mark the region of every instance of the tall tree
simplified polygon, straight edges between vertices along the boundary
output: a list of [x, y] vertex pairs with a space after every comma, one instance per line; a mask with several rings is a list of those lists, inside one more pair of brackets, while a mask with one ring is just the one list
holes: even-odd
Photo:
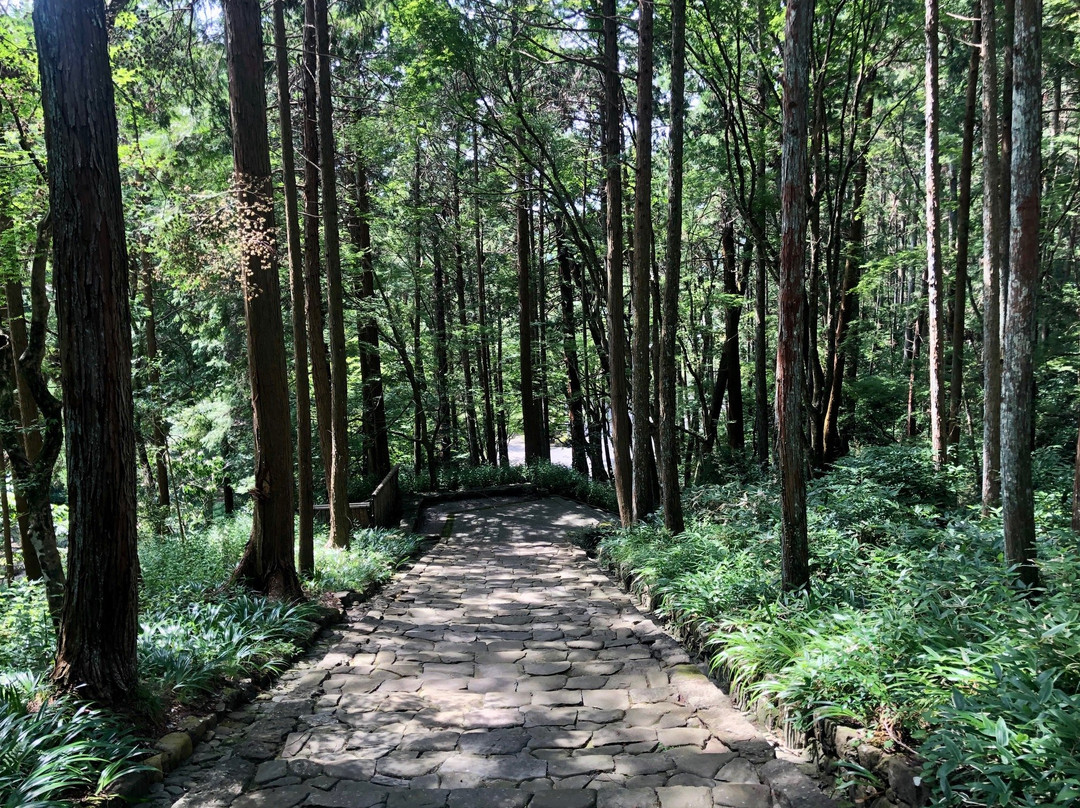
[[790, 0], [786, 7], [782, 81], [781, 226], [779, 325], [776, 372], [776, 403], [781, 491], [781, 523], [782, 585], [785, 590], [808, 589], [810, 585], [806, 517], [806, 468], [803, 393], [803, 330], [804, 280], [806, 265], [807, 185], [807, 109], [809, 77], [809, 60], [814, 8], [813, 0]]
[[1041, 54], [1042, 0], [1016, 0], [1013, 57], [1013, 93], [1008, 301], [1005, 319], [1001, 427], [1001, 472], [1002, 510], [1007, 564], [1016, 567], [1020, 582], [1030, 588], [1038, 586], [1040, 579], [1036, 558], [1032, 461], [1033, 361], [1036, 333], [1036, 291], [1039, 280], [1040, 172], [1042, 123]]
[[1000, 281], [1002, 211], [1001, 207], [998, 117], [997, 111], [998, 81], [996, 43], [995, 0], [981, 0], [982, 132], [983, 196], [982, 214], [983, 236], [982, 268], [983, 286], [983, 450], [981, 492], [983, 513], [998, 505], [1000, 495], [1001, 386]]
[[365, 309], [365, 301], [373, 301], [375, 293], [375, 271], [370, 228], [371, 215], [366, 166], [358, 158], [356, 170], [356, 194], [357, 214], [355, 220], [355, 245], [360, 255], [359, 297], [362, 302], [357, 321], [360, 349], [366, 465], [369, 471], [382, 479], [391, 469], [379, 339], [378, 324], [373, 314]]
[[685, 79], [685, 0], [673, 0], [671, 10], [671, 117], [669, 140], [669, 195], [666, 240], [666, 269], [664, 281], [660, 368], [658, 383], [660, 394], [659, 426], [661, 451], [659, 461], [665, 525], [672, 534], [681, 533], [685, 528], [679, 487], [676, 390], [676, 341], [678, 325], [678, 299], [682, 244], [683, 157], [685, 105], [684, 89]]
[[253, 421], [255, 473], [252, 497], [254, 505], [252, 534], [232, 579], [276, 598], [299, 599], [303, 596], [294, 561], [293, 471], [289, 398], [275, 236], [275, 227], [264, 79], [264, 55], [260, 6], [257, 0], [225, 0], [224, 13], [234, 168], [233, 181], [241, 230], [239, 238]]
[[[963, 389], [963, 355], [966, 318], [965, 314], [968, 279], [968, 270], [972, 175], [979, 63], [979, 48], [974, 46], [970, 50], [965, 100], [957, 208], [956, 265], [952, 311], [951, 359], [947, 443], [959, 448], [960, 432], [960, 413]], [[981, 36], [978, 0], [976, 0], [973, 27], [973, 42], [978, 42]]]
[[350, 538], [349, 500], [348, 491], [349, 453], [347, 425], [347, 362], [344, 317], [344, 291], [342, 278], [336, 172], [336, 160], [331, 73], [330, 35], [326, 0], [315, 0], [315, 18], [318, 80], [317, 85], [319, 144], [323, 207], [323, 229], [326, 263], [327, 295], [327, 321], [329, 336], [331, 383], [331, 443], [329, 504], [330, 508], [330, 544], [339, 547], [348, 547]]
[[611, 426], [611, 441], [614, 455], [613, 474], [621, 521], [625, 527], [633, 521], [633, 482], [630, 445], [630, 423], [627, 399], [626, 358], [626, 339], [624, 319], [623, 264], [622, 178], [621, 99], [617, 5], [615, 0], [602, 0], [604, 64], [604, 88], [602, 114], [605, 170], [606, 212], [607, 316], [608, 320]]
[[33, 15], [42, 92], [54, 237], [54, 286], [56, 294], [68, 479], [78, 483], [69, 487], [69, 544], [67, 581], [53, 680], [59, 687], [105, 703], [125, 703], [137, 686], [136, 635], [138, 627], [135, 440], [131, 374], [131, 345], [127, 255], [118, 158], [118, 134], [104, 4], [88, 0], [36, 0]]
[[298, 207], [289, 80], [288, 53], [283, 0], [275, 0], [273, 8], [275, 53], [282, 169], [285, 204], [286, 228], [293, 334], [294, 371], [296, 394], [296, 462], [298, 506], [298, 557], [300, 574], [310, 578], [314, 572], [314, 507], [310, 385], [308, 367], [308, 346], [305, 313], [304, 270]]
[[945, 404], [943, 371], [944, 355], [944, 300], [941, 235], [941, 178], [939, 144], [940, 101], [939, 96], [939, 0], [925, 0], [925, 160], [926, 236], [929, 322], [929, 377], [931, 442], [934, 465], [941, 465], [945, 459]]
[[318, 63], [315, 0], [305, 0], [303, 46], [302, 88], [303, 96], [303, 123], [302, 140], [304, 175], [304, 251], [305, 309], [311, 365], [312, 390], [315, 403], [316, 421], [325, 487], [328, 493], [331, 489], [332, 434], [330, 361], [325, 335], [325, 320], [321, 277], [322, 273], [320, 242], [320, 156], [317, 90]]
[[560, 304], [563, 335], [563, 351], [566, 363], [567, 383], [566, 397], [571, 447], [571, 464], [573, 469], [583, 475], [588, 475], [587, 448], [585, 426], [584, 394], [578, 358], [574, 310], [574, 268], [565, 232], [566, 226], [562, 215], [557, 213], [555, 225], [557, 260], [559, 272]]
[[650, 283], [652, 251], [651, 188], [653, 89], [653, 0], [638, 0], [638, 42], [635, 173], [632, 287], [632, 310], [633, 320], [632, 343], [633, 487], [634, 520], [641, 520], [655, 509], [656, 503], [653, 496], [650, 403]]

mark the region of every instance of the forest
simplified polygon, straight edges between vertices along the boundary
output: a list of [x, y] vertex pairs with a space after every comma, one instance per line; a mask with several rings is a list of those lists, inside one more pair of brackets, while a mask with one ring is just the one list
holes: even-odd
[[4, 574], [0, 587], [0, 803], [43, 807], [102, 793], [144, 764], [145, 738], [214, 701], [228, 683], [278, 676], [308, 641], [330, 592], [367, 590], [420, 550], [422, 538], [391, 526], [361, 526], [351, 508], [391, 475], [406, 496], [524, 482], [609, 510], [610, 523], [575, 539], [652, 602], [674, 632], [699, 640], [701, 653], [747, 707], [766, 706], [794, 734], [821, 740], [823, 725], [852, 728], [852, 749], [833, 749], [836, 794], [856, 805], [894, 806], [864, 745], [908, 755], [921, 769], [919, 799], [938, 805], [1080, 805], [1080, 12], [1071, 0], [698, 0], [523, 3], [519, 0], [3, 0], [0, 9], [0, 422]]

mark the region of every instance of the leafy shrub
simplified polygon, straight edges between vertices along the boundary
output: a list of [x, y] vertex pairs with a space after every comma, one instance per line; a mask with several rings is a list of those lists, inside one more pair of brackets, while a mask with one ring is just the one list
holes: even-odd
[[422, 540], [420, 536], [397, 530], [375, 528], [355, 531], [352, 536], [349, 550], [328, 546], [323, 542], [316, 542], [315, 574], [310, 584], [314, 589], [325, 591], [350, 590], [363, 591], [373, 584], [387, 581], [402, 560], [412, 555]]
[[43, 583], [28, 581], [24, 578], [18, 578], [9, 584], [0, 582], [0, 672], [36, 672], [44, 670], [51, 664], [55, 646], [55, 635], [52, 622], [48, 615]]
[[[1036, 606], [1015, 588], [1004, 561], [1000, 518], [983, 518], [962, 504], [971, 492], [971, 478], [933, 469], [925, 452], [908, 446], [860, 450], [811, 483], [808, 499], [812, 593], [780, 593], [778, 490], [769, 482], [728, 483], [693, 488], [685, 493], [688, 529], [673, 537], [656, 522], [598, 534], [600, 560], [628, 572], [662, 599], [658, 609], [679, 625], [711, 625], [711, 662], [733, 677], [742, 694], [784, 704], [798, 726], [805, 729], [821, 717], [874, 728], [920, 750], [938, 800], [945, 805], [1080, 805], [1080, 710], [1080, 540], [1069, 528], [1064, 499], [1054, 492], [1038, 496], [1039, 557], [1046, 588]], [[1044, 479], [1069, 482], [1053, 455], [1035, 459]]]
[[525, 477], [539, 487], [547, 489], [555, 493], [567, 496], [611, 512], [617, 511], [618, 506], [614, 489], [606, 483], [600, 483], [565, 466], [541, 462], [523, 468]]
[[0, 685], [0, 805], [4, 808], [50, 808], [70, 805], [69, 799], [80, 793], [100, 794], [121, 777], [144, 767], [132, 762], [140, 753], [139, 743], [119, 718], [68, 698], [45, 700], [35, 710], [27, 706], [41, 699], [40, 682], [25, 680]]
[[156, 683], [164, 692], [171, 692], [182, 702], [190, 702], [217, 689], [225, 679], [237, 679], [250, 675], [280, 673], [299, 649], [295, 643], [309, 633], [317, 607], [310, 603], [288, 604], [246, 594], [234, 593], [214, 602], [194, 602], [180, 610], [172, 608], [144, 617], [139, 637], [140, 667], [144, 677]]

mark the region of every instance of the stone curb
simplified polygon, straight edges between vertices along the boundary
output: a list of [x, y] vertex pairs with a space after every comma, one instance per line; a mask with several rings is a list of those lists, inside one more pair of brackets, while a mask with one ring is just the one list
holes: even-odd
[[[770, 787], [775, 808], [836, 808], [837, 803], [822, 792], [816, 783], [793, 763], [775, 758], [764, 763], [760, 771], [762, 782]], [[654, 612], [654, 608], [657, 604], [647, 586], [635, 591], [634, 584], [636, 577], [621, 568], [601, 563], [598, 558], [594, 558], [599, 568], [609, 573], [642, 610], [655, 617], [662, 624], [670, 626], [670, 622]], [[690, 635], [685, 631], [676, 631], [676, 639], [692, 654], [701, 659], [705, 658], [704, 649], [710, 632], [700, 623]], [[744, 755], [757, 750], [764, 756], [766, 751], [741, 747], [756, 747], [767, 742], [755, 739], [742, 741], [722, 738], [724, 742]], [[713, 676], [702, 671], [696, 664], [692, 668], [702, 680], [707, 680], [718, 686], [723, 685]], [[767, 752], [770, 756], [774, 754], [770, 746]]]
[[[105, 806], [119, 806], [135, 802], [147, 794], [152, 785], [162, 781], [165, 775], [177, 768], [192, 756], [195, 746], [216, 728], [221, 717], [268, 687], [277, 677], [267, 676], [252, 681], [248, 686], [229, 687], [224, 690], [212, 713], [202, 716], [190, 715], [181, 720], [179, 729], [157, 739], [150, 747], [157, 752], [141, 762], [150, 768], [129, 774], [119, 779], [106, 794]], [[308, 636], [298, 643], [298, 651], [289, 662], [294, 661], [308, 651], [325, 628], [341, 621], [346, 610], [354, 603], [367, 598], [372, 587], [362, 592], [351, 591], [334, 593], [341, 603], [341, 608], [323, 610], [317, 621], [313, 623]]]

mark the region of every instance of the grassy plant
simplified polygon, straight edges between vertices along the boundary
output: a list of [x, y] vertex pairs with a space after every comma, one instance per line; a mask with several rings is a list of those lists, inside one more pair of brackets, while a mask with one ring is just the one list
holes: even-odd
[[315, 575], [308, 585], [314, 589], [324, 591], [352, 590], [363, 591], [373, 585], [388, 580], [400, 563], [416, 551], [422, 537], [397, 530], [375, 528], [354, 531], [349, 550], [333, 547], [316, 540]]
[[46, 700], [34, 709], [27, 707], [43, 698], [40, 681], [24, 679], [0, 685], [0, 805], [4, 808], [50, 808], [70, 805], [70, 799], [81, 794], [101, 794], [121, 777], [143, 767], [133, 761], [140, 752], [138, 741], [117, 717], [67, 698]]
[[973, 493], [972, 481], [955, 470], [936, 471], [923, 450], [891, 447], [860, 451], [811, 484], [808, 515], [813, 583], [811, 595], [783, 595], [779, 592], [777, 491], [770, 484], [748, 478], [687, 491], [688, 531], [674, 538], [655, 522], [601, 535], [599, 557], [632, 573], [662, 599], [660, 610], [678, 623], [714, 625], [710, 641], [714, 663], [734, 675], [745, 694], [785, 703], [801, 728], [821, 718], [874, 727], [920, 748], [927, 760], [925, 776], [943, 805], [1080, 805], [1080, 578], [1080, 542], [1070, 530], [1062, 505], [1070, 478], [1045, 455], [1038, 458], [1041, 478], [1051, 487], [1039, 495], [1039, 555], [1048, 589], [1035, 607], [1016, 591], [1004, 566], [1000, 519], [983, 519], [964, 503]]

